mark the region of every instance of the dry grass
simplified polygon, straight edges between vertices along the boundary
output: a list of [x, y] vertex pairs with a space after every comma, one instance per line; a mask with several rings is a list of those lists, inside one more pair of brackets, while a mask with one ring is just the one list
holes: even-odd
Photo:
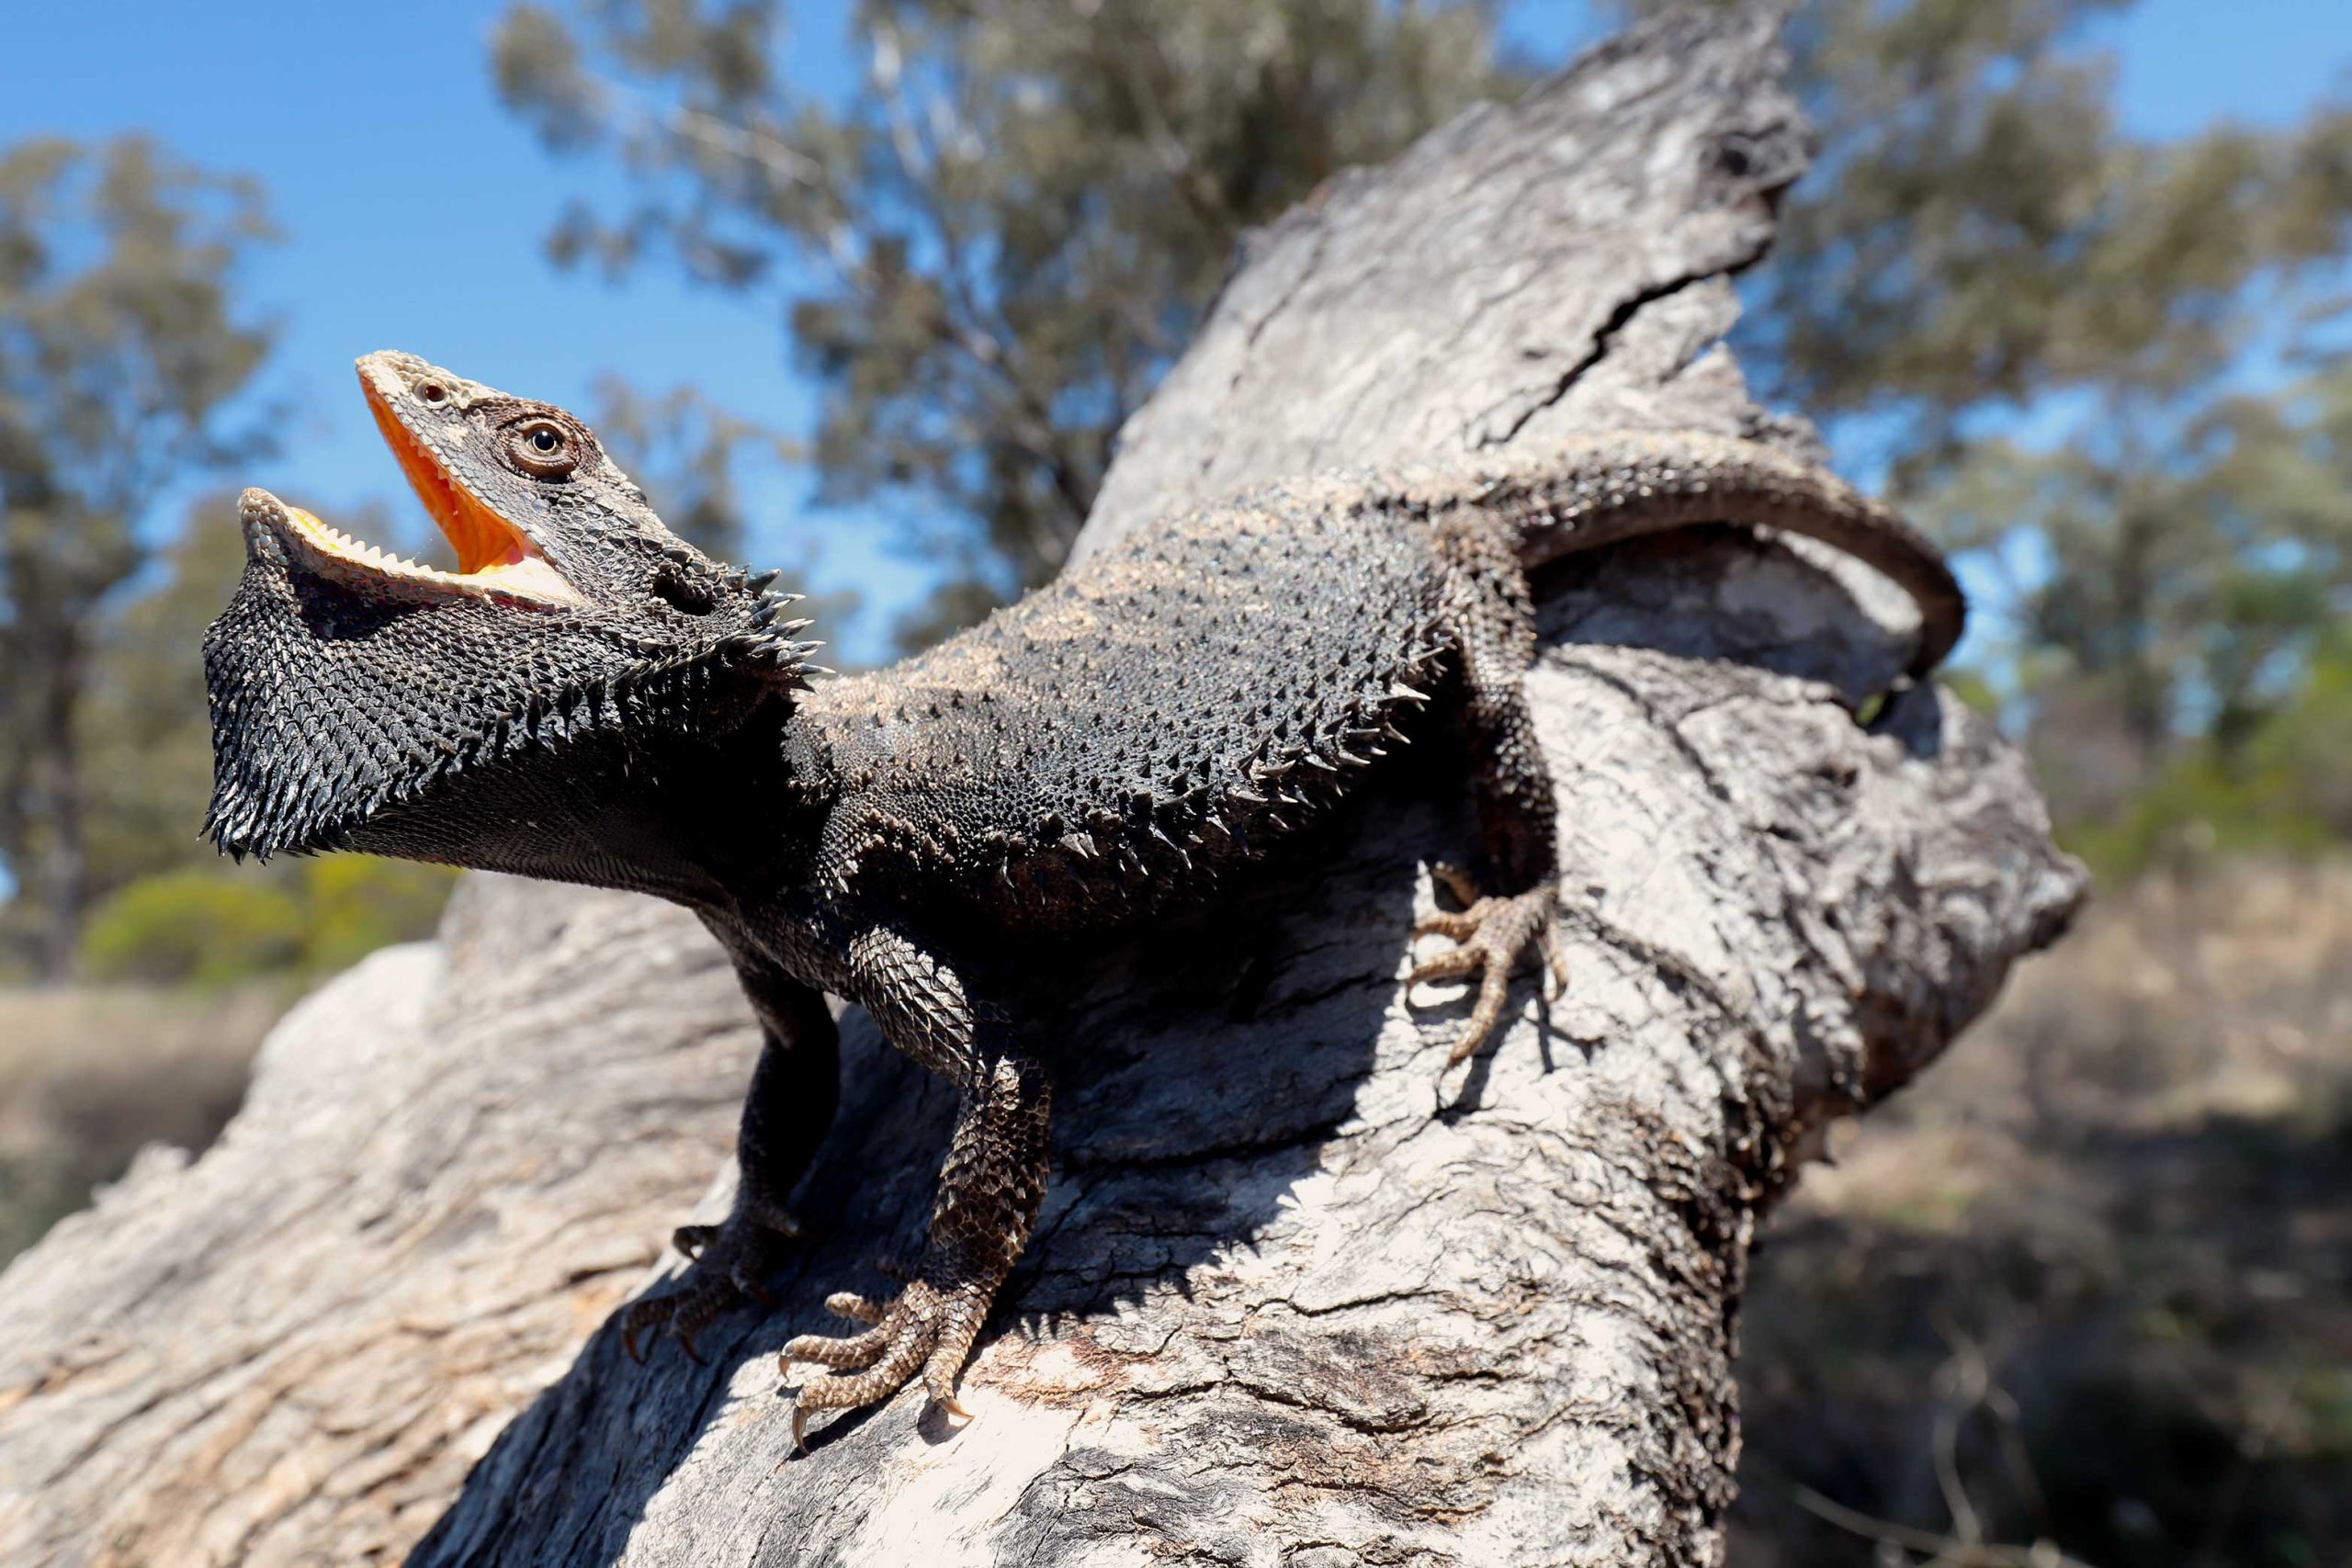
[[0, 1264], [34, 1241], [57, 1219], [87, 1202], [94, 1186], [118, 1176], [142, 1145], [158, 1141], [199, 1150], [213, 1139], [242, 1100], [253, 1052], [289, 999], [279, 987], [252, 987], [222, 991], [168, 991], [123, 987], [0, 992]]
[[[2025, 969], [1996, 1013], [1911, 1092], [1849, 1130], [1838, 1168], [1814, 1170], [1775, 1220], [1751, 1284], [1745, 1337], [1748, 1444], [1736, 1562], [1743, 1565], [2025, 1562], [2031, 1548], [2102, 1566], [2352, 1562], [2352, 864], [2237, 866], [2192, 883], [2151, 882], [2108, 897], [2070, 941]], [[1901, 1528], [1858, 1534], [1862, 1519]]]

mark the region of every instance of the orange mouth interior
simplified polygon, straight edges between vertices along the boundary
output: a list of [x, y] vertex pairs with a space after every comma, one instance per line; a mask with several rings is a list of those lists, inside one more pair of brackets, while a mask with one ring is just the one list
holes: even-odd
[[449, 478], [424, 445], [400, 422], [364, 374], [360, 378], [369, 412], [415, 494], [457, 553], [458, 574], [471, 575], [492, 568], [515, 566], [537, 555], [517, 529]]

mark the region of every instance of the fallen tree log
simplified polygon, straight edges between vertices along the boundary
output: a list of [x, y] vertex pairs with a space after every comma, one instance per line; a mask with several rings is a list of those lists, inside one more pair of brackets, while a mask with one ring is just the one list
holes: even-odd
[[[1460, 760], [1436, 746], [1247, 901], [1120, 946], [1051, 953], [1029, 1038], [1059, 1043], [1055, 1190], [964, 1382], [976, 1423], [951, 1434], [911, 1391], [790, 1455], [774, 1353], [837, 1287], [888, 1288], [872, 1261], [919, 1238], [952, 1099], [846, 1018], [843, 1108], [800, 1205], [819, 1232], [774, 1282], [775, 1310], [734, 1314], [700, 1337], [707, 1368], [673, 1354], [629, 1364], [611, 1314], [726, 1153], [753, 1039], [719, 954], [687, 916], [622, 897], [471, 877], [436, 943], [381, 953], [303, 1004], [265, 1048], [246, 1109], [200, 1160], [158, 1153], [0, 1275], [0, 1560], [74, 1563], [1005, 1562], [1712, 1562], [1737, 1461], [1733, 1330], [1749, 1237], [1814, 1131], [1909, 1079], [1988, 1001], [2013, 959], [2055, 935], [2081, 892], [2019, 764], [1984, 721], [1928, 686], [1855, 720], [1902, 666], [1908, 613], [1882, 583], [1822, 554], [1727, 528], [1577, 562], [1547, 578], [1532, 699], [1561, 788], [1575, 983], [1548, 1005], [1523, 981], [1508, 1030], [1461, 1070], [1440, 1073], [1459, 1006], [1409, 1011], [1398, 985], [1430, 857], [1476, 844]], [[1130, 427], [1080, 548], [1247, 482], [1371, 460], [1470, 465], [1599, 425], [1661, 423], [1804, 441], [1751, 405], [1722, 339], [1804, 146], [1767, 21], [1666, 19], [1594, 52], [1513, 107], [1472, 113], [1381, 171], [1346, 175], [1250, 243], [1195, 345]]]

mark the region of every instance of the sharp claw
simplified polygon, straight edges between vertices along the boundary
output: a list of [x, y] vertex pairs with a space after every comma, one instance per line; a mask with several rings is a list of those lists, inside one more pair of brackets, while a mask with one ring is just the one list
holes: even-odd
[[1547, 925], [1543, 937], [1546, 964], [1560, 989], [1559, 994], [1565, 994], [1569, 985], [1569, 969], [1567, 956], [1556, 928]]
[[706, 1367], [708, 1363], [696, 1348], [690, 1335], [673, 1326], [671, 1330], [672, 1337], [678, 1344], [687, 1359], [699, 1367]]
[[1482, 980], [1478, 998], [1470, 1019], [1450, 1048], [1445, 1066], [1449, 1070], [1473, 1055], [1488, 1036], [1498, 1020], [1508, 984], [1498, 964], [1489, 964]]
[[1476, 903], [1478, 899], [1476, 883], [1463, 869], [1449, 863], [1432, 863], [1430, 869], [1433, 879], [1444, 885], [1462, 904], [1468, 906]]
[[1508, 996], [1508, 974], [1501, 963], [1490, 962], [1485, 967], [1477, 1000], [1468, 1025], [1450, 1051], [1447, 1066], [1451, 1067], [1474, 1054], [1489, 1034], [1499, 1019]]
[[788, 1237], [798, 1237], [802, 1233], [801, 1226], [789, 1211], [771, 1203], [759, 1203], [750, 1209], [750, 1217], [759, 1227], [778, 1235]]
[[791, 1427], [792, 1447], [794, 1451], [805, 1453], [807, 1450], [805, 1439], [805, 1431], [808, 1416], [807, 1410], [796, 1402], [792, 1415]]
[[1405, 978], [1408, 987], [1434, 980], [1455, 978], [1473, 973], [1484, 964], [1483, 950], [1473, 947], [1463, 947], [1437, 955], [1416, 965]]
[[637, 1338], [639, 1328], [634, 1323], [624, 1325], [623, 1335], [624, 1351], [635, 1365], [641, 1367], [645, 1364], [645, 1357]]
[[970, 1413], [953, 1393], [935, 1395], [935, 1402], [944, 1414], [952, 1420], [967, 1423], [973, 1418]]
[[887, 1314], [886, 1309], [857, 1293], [842, 1292], [828, 1295], [823, 1305], [830, 1314], [852, 1321], [871, 1325], [879, 1324]]

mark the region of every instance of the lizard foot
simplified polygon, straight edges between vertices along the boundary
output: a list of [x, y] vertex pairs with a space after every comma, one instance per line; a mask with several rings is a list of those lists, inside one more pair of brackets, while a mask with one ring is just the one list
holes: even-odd
[[1480, 897], [1473, 880], [1460, 869], [1439, 862], [1431, 873], [1465, 907], [1458, 911], [1437, 911], [1415, 922], [1413, 936], [1438, 934], [1453, 939], [1456, 947], [1416, 964], [1405, 978], [1408, 988], [1421, 982], [1479, 975], [1479, 989], [1471, 1017], [1449, 1051], [1447, 1068], [1473, 1055], [1502, 1016], [1510, 972], [1532, 951], [1541, 951], [1555, 986], [1565, 988], [1568, 973], [1558, 931], [1559, 908], [1556, 888], [1549, 883], [1531, 891], [1509, 897]]
[[790, 1382], [793, 1360], [808, 1361], [844, 1375], [817, 1376], [799, 1383], [793, 1416], [793, 1447], [801, 1448], [809, 1413], [873, 1404], [889, 1397], [921, 1371], [929, 1397], [952, 1419], [967, 1417], [954, 1391], [966, 1359], [996, 1295], [1028, 1241], [1044, 1191], [1049, 1089], [1035, 1062], [1007, 1055], [973, 1077], [942, 1174], [924, 1250], [914, 1275], [887, 1305], [848, 1292], [827, 1298], [829, 1312], [871, 1326], [849, 1337], [801, 1335], [783, 1346], [780, 1369]]
[[697, 1365], [705, 1363], [693, 1337], [724, 1311], [747, 1297], [766, 1307], [774, 1304], [762, 1281], [775, 1264], [781, 1241], [799, 1235], [799, 1227], [789, 1213], [778, 1209], [741, 1205], [720, 1225], [684, 1224], [674, 1232], [672, 1244], [693, 1261], [672, 1291], [633, 1303], [623, 1321], [623, 1347], [633, 1361], [644, 1362], [639, 1337], [650, 1333], [668, 1336]]
[[995, 1282], [936, 1283], [929, 1271], [910, 1282], [888, 1306], [853, 1292], [836, 1292], [824, 1303], [829, 1313], [872, 1326], [848, 1338], [809, 1334], [792, 1338], [781, 1350], [780, 1367], [788, 1381], [791, 1362], [797, 1359], [854, 1375], [821, 1376], [800, 1382], [793, 1414], [793, 1442], [799, 1449], [809, 1413], [857, 1407], [888, 1399], [922, 1369], [928, 1396], [949, 1416], [960, 1420], [969, 1416], [954, 1394], [956, 1382], [994, 1296]]

